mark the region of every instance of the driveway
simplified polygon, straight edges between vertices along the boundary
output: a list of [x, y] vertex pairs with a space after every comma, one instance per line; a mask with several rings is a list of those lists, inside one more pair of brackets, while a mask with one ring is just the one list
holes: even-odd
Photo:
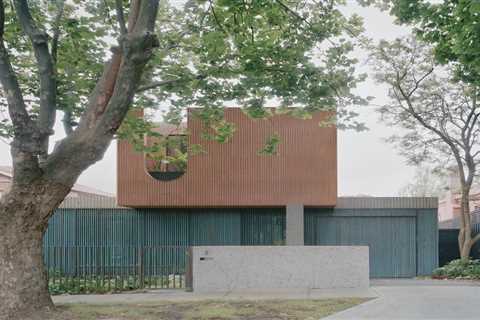
[[480, 283], [476, 282], [456, 281], [426, 280], [372, 280], [371, 284], [372, 288], [378, 296], [378, 298], [326, 318], [328, 320], [365, 319], [467, 319], [480, 319], [480, 309], [478, 308], [480, 293]]

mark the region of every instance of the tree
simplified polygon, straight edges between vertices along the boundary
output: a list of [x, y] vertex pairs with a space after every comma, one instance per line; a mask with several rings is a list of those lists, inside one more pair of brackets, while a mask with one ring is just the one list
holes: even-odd
[[[343, 125], [357, 127], [353, 114], [341, 107], [365, 101], [350, 92], [363, 77], [355, 75], [354, 65], [356, 61], [348, 56], [353, 47], [350, 39], [361, 31], [361, 21], [356, 17], [347, 20], [336, 7], [341, 1], [283, 1], [189, 0], [182, 7], [169, 5], [168, 1], [148, 0], [117, 1], [62, 1], [0, 0], [0, 108], [8, 109], [8, 116], [0, 121], [0, 133], [3, 138], [10, 139], [13, 170], [12, 188], [0, 200], [0, 319], [29, 318], [53, 307], [48, 291], [42, 257], [42, 240], [49, 218], [68, 193], [78, 177], [85, 169], [100, 159], [122, 125], [121, 135], [134, 141], [151, 133], [152, 123], [135, 117], [126, 117], [132, 107], [147, 109], [160, 104], [169, 107], [165, 117], [171, 124], [181, 122], [186, 105], [199, 107], [196, 115], [205, 123], [206, 137], [225, 143], [235, 128], [223, 119], [222, 107], [227, 103], [237, 103], [250, 117], [263, 118], [271, 116], [271, 111], [263, 106], [274, 103], [280, 105], [279, 111], [306, 118], [314, 111], [335, 112]], [[66, 137], [52, 145], [53, 126], [59, 110], [62, 114]], [[273, 154], [279, 138], [273, 133], [264, 150]], [[108, 51], [108, 42], [115, 42]]]
[[408, 183], [399, 190], [399, 196], [416, 197], [441, 197], [447, 187], [446, 181], [441, 175], [430, 168], [422, 166], [416, 168], [414, 177], [412, 182]]
[[412, 165], [426, 161], [436, 165], [438, 169], [447, 168], [453, 163], [458, 169], [461, 188], [461, 226], [459, 234], [459, 247], [462, 259], [468, 259], [472, 245], [479, 239], [480, 235], [473, 236], [471, 229], [469, 198], [470, 190], [477, 172], [480, 153], [479, 141], [480, 129], [479, 125], [480, 109], [477, 102], [480, 95], [478, 85], [456, 80], [454, 67], [447, 66], [441, 67], [436, 64], [431, 47], [413, 38], [399, 39], [390, 43], [384, 41], [373, 51], [375, 73], [378, 81], [389, 86], [390, 103], [379, 109], [382, 119], [391, 125], [399, 127], [406, 133], [392, 136], [388, 139], [397, 145], [401, 154], [405, 156]]
[[396, 17], [399, 23], [408, 24], [414, 27], [414, 32], [419, 38], [433, 46], [433, 52], [437, 61], [442, 64], [452, 63], [451, 67], [454, 77], [468, 83], [480, 85], [480, 2], [476, 0], [450, 0], [440, 1], [418, 0], [361, 0], [365, 4], [375, 4], [385, 10], [389, 10], [390, 14]]

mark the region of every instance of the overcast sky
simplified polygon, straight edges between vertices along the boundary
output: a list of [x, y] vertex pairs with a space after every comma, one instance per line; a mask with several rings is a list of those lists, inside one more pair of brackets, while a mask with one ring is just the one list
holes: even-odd
[[[380, 123], [374, 107], [362, 107], [356, 110], [360, 113], [360, 119], [368, 126], [369, 130], [365, 132], [339, 131], [338, 136], [338, 187], [339, 195], [358, 195], [389, 196], [396, 195], [399, 189], [407, 183], [412, 178], [414, 169], [406, 165], [404, 160], [391, 146], [382, 140], [392, 133], [392, 129], [385, 126]], [[355, 12], [363, 17], [367, 35], [375, 40], [386, 39], [393, 39], [408, 33], [408, 29], [394, 24], [392, 18], [386, 14], [374, 8], [362, 8], [356, 5], [354, 1], [349, 0], [344, 12], [349, 13]], [[105, 191], [115, 193], [116, 187], [116, 143], [113, 142], [102, 160], [85, 171], [79, 179], [79, 183]], [[370, 76], [358, 89], [357, 93], [376, 97], [372, 104], [378, 105], [386, 102], [386, 87], [375, 84]], [[0, 165], [9, 165], [11, 160], [8, 145], [0, 141]], [[55, 139], [62, 139], [61, 125], [57, 125]], [[369, 67], [363, 63], [358, 71], [369, 73]], [[366, 58], [364, 53], [358, 49], [355, 54], [362, 60]]]

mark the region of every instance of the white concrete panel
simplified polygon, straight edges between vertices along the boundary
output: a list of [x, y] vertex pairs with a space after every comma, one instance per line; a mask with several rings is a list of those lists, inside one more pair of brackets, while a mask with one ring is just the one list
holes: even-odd
[[247, 290], [302, 289], [331, 289], [344, 288], [367, 289], [369, 285], [369, 252], [367, 246], [197, 246], [192, 249], [192, 261], [193, 288], [194, 292], [227, 292]]

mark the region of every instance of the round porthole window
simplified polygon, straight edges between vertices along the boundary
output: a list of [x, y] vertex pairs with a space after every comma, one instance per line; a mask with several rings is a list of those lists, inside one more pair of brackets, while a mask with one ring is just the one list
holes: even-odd
[[[157, 180], [164, 181], [169, 181], [174, 180], [180, 177], [185, 173], [187, 166], [187, 135], [183, 134], [177, 129], [177, 131], [173, 133], [165, 134], [162, 132], [157, 136], [145, 138], [145, 166], [146, 170], [151, 177]], [[162, 131], [166, 131], [164, 127]]]

